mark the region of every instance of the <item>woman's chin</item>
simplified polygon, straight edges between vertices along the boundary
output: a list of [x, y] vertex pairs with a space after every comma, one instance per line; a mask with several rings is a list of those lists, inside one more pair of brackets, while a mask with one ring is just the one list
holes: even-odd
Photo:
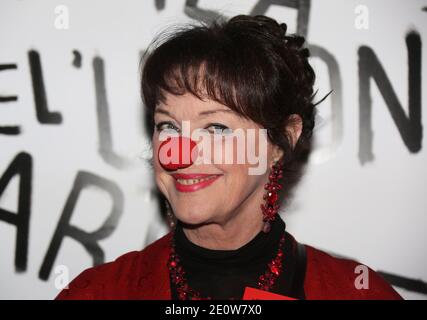
[[209, 216], [205, 215], [201, 215], [199, 211], [198, 213], [186, 213], [178, 215], [177, 216], [178, 219], [183, 223], [187, 225], [191, 225], [195, 226], [207, 223], [209, 220]]

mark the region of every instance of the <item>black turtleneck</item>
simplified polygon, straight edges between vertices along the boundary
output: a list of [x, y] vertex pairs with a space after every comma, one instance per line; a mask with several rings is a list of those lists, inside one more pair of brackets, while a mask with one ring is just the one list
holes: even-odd
[[[285, 232], [284, 256], [282, 263], [283, 267], [282, 272], [273, 287], [270, 291], [279, 294], [300, 299], [304, 298], [302, 285], [296, 286], [293, 282], [296, 268], [296, 243], [292, 236], [286, 232], [285, 222], [278, 216], [273, 223], [269, 233], [259, 232], [250, 242], [235, 250], [212, 250], [201, 247], [191, 242], [184, 233], [182, 224], [178, 222], [174, 235], [175, 249], [180, 258], [180, 262], [185, 271], [189, 286], [200, 293], [202, 297], [210, 296], [214, 299], [241, 299], [246, 286], [257, 288], [258, 277], [267, 270], [268, 264], [277, 254], [280, 239]], [[171, 280], [172, 299], [178, 299], [176, 288]]]

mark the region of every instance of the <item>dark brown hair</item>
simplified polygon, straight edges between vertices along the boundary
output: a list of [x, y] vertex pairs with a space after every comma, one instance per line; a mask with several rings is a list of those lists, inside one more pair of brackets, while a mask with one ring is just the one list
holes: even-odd
[[[145, 105], [151, 133], [153, 132], [154, 110], [159, 103], [165, 101], [165, 91], [178, 96], [189, 92], [200, 99], [207, 98], [225, 105], [239, 114], [259, 124], [267, 130], [270, 141], [283, 149], [284, 153], [283, 161], [284, 165], [285, 193], [300, 179], [302, 166], [307, 161], [311, 146], [311, 139], [315, 121], [315, 110], [313, 87], [315, 80], [315, 74], [308, 61], [309, 50], [303, 47], [305, 40], [302, 36], [287, 34], [287, 27], [285, 23], [279, 24], [276, 20], [260, 15], [255, 16], [239, 15], [227, 21], [220, 19], [210, 22], [177, 27], [169, 33], [164, 33], [154, 40], [141, 61], [141, 87], [143, 101]], [[291, 114], [297, 114], [302, 118], [303, 126], [302, 133], [294, 149], [292, 150], [290, 136], [285, 129], [289, 124]]]

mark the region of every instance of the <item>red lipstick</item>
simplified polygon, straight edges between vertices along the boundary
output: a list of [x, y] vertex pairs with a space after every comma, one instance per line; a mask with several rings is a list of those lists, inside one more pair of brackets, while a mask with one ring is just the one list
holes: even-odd
[[[172, 174], [172, 176], [175, 180], [175, 185], [176, 189], [180, 192], [194, 192], [198, 190], [202, 189], [210, 185], [218, 179], [223, 174]], [[188, 180], [200, 180], [199, 182], [191, 181]], [[177, 181], [179, 180], [186, 180], [188, 181]]]

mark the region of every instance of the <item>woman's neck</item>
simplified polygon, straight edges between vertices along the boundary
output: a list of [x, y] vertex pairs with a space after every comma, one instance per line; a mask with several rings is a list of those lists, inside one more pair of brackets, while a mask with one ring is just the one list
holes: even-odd
[[237, 215], [230, 220], [224, 223], [213, 223], [205, 224], [192, 228], [194, 227], [183, 226], [183, 230], [187, 238], [193, 243], [201, 247], [214, 250], [234, 250], [239, 248], [249, 242], [262, 230], [263, 224], [262, 215], [256, 210], [252, 210], [251, 212], [245, 215], [241, 214]]

